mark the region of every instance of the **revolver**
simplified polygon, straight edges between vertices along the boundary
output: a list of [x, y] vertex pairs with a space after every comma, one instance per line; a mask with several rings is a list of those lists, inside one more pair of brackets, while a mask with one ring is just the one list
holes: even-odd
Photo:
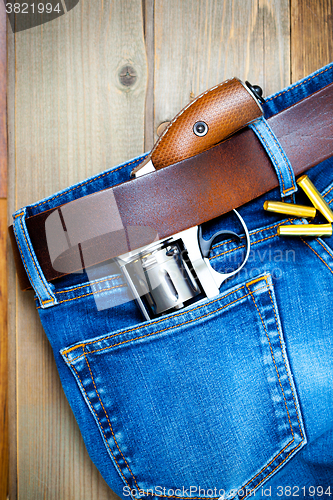
[[[244, 259], [238, 268], [228, 273], [218, 273], [210, 264], [208, 257], [213, 244], [227, 237], [235, 238], [239, 240], [240, 236], [231, 231], [218, 231], [208, 240], [203, 239], [201, 226], [195, 226], [172, 236], [120, 256], [116, 258], [129, 287], [145, 319], [149, 320], [183, 308], [193, 303], [217, 296], [222, 283], [240, 271], [247, 262], [250, 251], [250, 237], [246, 224], [238, 212], [234, 210], [244, 230], [246, 242], [246, 250]], [[189, 103], [169, 124], [154, 146], [147, 159], [132, 171], [132, 176], [138, 177], [150, 173], [201, 153], [212, 147], [259, 118], [263, 113], [260, 103], [263, 101], [260, 87], [232, 78], [205, 92]]]

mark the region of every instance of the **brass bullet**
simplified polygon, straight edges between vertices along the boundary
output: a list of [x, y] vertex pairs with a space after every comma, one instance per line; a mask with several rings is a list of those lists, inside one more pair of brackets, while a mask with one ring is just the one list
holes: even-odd
[[278, 227], [277, 232], [278, 236], [314, 236], [312, 237], [319, 236], [332, 236], [332, 224], [292, 224], [290, 225], [282, 225]]
[[263, 207], [267, 211], [271, 212], [284, 214], [307, 218], [308, 217], [313, 218], [316, 214], [316, 208], [288, 203], [271, 201], [265, 201]]
[[326, 218], [328, 222], [333, 223], [333, 212], [328, 204], [321, 195], [310, 180], [307, 175], [304, 175], [298, 179], [297, 183], [303, 190], [309, 198], [313, 204], [322, 214]]

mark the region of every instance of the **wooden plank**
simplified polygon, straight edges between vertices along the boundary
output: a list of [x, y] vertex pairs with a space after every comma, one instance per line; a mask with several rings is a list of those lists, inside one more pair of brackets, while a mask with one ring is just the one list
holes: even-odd
[[301, 0], [291, 0], [291, 61], [292, 81], [294, 82], [327, 64], [333, 60], [333, 0], [308, 0], [305, 2]]
[[6, 34], [6, 18], [5, 7], [2, 2], [0, 5], [0, 198], [7, 198], [7, 136], [6, 107], [6, 92], [7, 80], [6, 76], [7, 72]]
[[[9, 432], [9, 498], [16, 500], [17, 496], [17, 416], [16, 393], [16, 353], [17, 349], [16, 334], [17, 334], [16, 323], [17, 319], [16, 314], [16, 277], [13, 257], [10, 247], [8, 250], [8, 363], [9, 367], [8, 374], [8, 391], [10, 395], [8, 402], [8, 412], [10, 417], [8, 422]], [[8, 146], [8, 224], [11, 220], [12, 207], [15, 207], [15, 187], [16, 175], [15, 168], [11, 168], [15, 163], [15, 129], [14, 125], [15, 121], [15, 64], [10, 63], [15, 61], [14, 46], [13, 42], [14, 37], [7, 23], [7, 63], [9, 60], [7, 78], [8, 82], [7, 97]]]
[[[14, 34], [9, 34], [9, 96], [9, 191], [10, 195], [9, 212], [39, 199], [144, 151], [144, 119], [147, 66], [144, 42], [141, 0], [106, 0], [93, 4], [87, 0], [81, 0], [77, 6], [67, 14], [42, 26]], [[16, 408], [11, 407], [11, 418], [17, 416], [16, 423], [11, 423], [11, 458], [10, 498], [24, 500], [58, 500], [62, 498], [74, 500], [101, 500], [115, 498], [89, 458], [77, 425], [62, 390], [50, 346], [42, 329], [34, 304], [32, 292], [22, 293], [18, 290], [12, 267], [10, 277], [10, 295], [11, 341], [10, 345], [11, 383]]]
[[8, 492], [8, 478], [9, 466], [8, 433], [8, 357], [7, 353], [8, 345], [7, 320], [7, 141], [6, 96], [7, 75], [6, 66], [7, 55], [6, 50], [6, 16], [4, 4], [2, 2], [0, 5], [0, 500], [6, 500]]
[[145, 151], [151, 150], [154, 144], [154, 70], [154, 0], [142, 0], [143, 2], [144, 31], [148, 68], [148, 77], [146, 97], [145, 118]]
[[[265, 0], [204, 0], [200, 3], [193, 0], [143, 0], [144, 24], [142, 17], [141, 2], [134, 0], [111, 0], [95, 3], [83, 0], [66, 16], [32, 30], [9, 36], [9, 205], [9, 211], [36, 200], [68, 185], [133, 156], [151, 147], [154, 139], [153, 131], [160, 123], [173, 117], [190, 98], [225, 78], [235, 75], [262, 85], [266, 96], [290, 83], [290, 41], [289, 0]], [[89, 459], [77, 426], [62, 392], [52, 353], [34, 309], [32, 293], [23, 294], [17, 290], [12, 260], [10, 256], [10, 405], [11, 464], [10, 483], [10, 500], [106, 499], [115, 497]], [[292, 68], [301, 67], [301, 59], [308, 50], [302, 49], [319, 37], [313, 28], [310, 39], [292, 43]], [[292, 39], [303, 36], [301, 32], [307, 25], [295, 8], [296, 0], [292, 0]], [[328, 12], [332, 0], [319, 1], [323, 9], [317, 15], [329, 26]], [[147, 63], [143, 40], [143, 23], [145, 30], [149, 75], [146, 108], [144, 103], [147, 78]], [[321, 63], [316, 49], [309, 61], [317, 69]], [[325, 44], [330, 36], [324, 35], [319, 42]], [[298, 10], [303, 3], [298, 0]]]
[[191, 95], [197, 95], [212, 86], [230, 77], [235, 76], [262, 86], [266, 96], [290, 83], [289, 59], [290, 55], [289, 24], [289, 0], [239, 0], [225, 1], [215, 0], [195, 1], [167, 0], [155, 0], [155, 73], [154, 77], [155, 97], [155, 131], [160, 123], [171, 119], [189, 100]]
[[7, 261], [6, 257], [7, 227], [7, 200], [1, 197], [0, 202], [0, 410], [0, 500], [6, 500], [8, 492], [8, 474], [9, 470], [8, 439], [8, 367], [7, 348], [8, 344], [7, 337]]

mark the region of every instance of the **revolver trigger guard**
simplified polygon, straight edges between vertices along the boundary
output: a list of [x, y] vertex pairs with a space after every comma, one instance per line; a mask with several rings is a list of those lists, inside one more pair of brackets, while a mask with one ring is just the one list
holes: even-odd
[[209, 240], [205, 240], [202, 235], [202, 228], [203, 227], [199, 226], [198, 235], [198, 240], [200, 249], [203, 256], [204, 257], [208, 257], [210, 251], [213, 244], [221, 241], [225, 238], [222, 237], [232, 237], [240, 241], [240, 236], [234, 232], [233, 231], [223, 230], [216, 232]]
[[[230, 231], [221, 231], [217, 233], [209, 240], [203, 240], [201, 227], [199, 227], [198, 236], [198, 242], [204, 258], [209, 266], [215, 282], [218, 289], [224, 281], [229, 278], [236, 274], [243, 268], [247, 261], [249, 256], [251, 244], [250, 241], [250, 237], [248, 229], [243, 219], [239, 213], [234, 208], [234, 212], [238, 218], [243, 228], [245, 233], [246, 243], [246, 252], [244, 260], [238, 268], [229, 273], [220, 273], [214, 270], [211, 266], [207, 257], [210, 249], [213, 242], [218, 236], [223, 235], [233, 236], [240, 240], [240, 236]], [[208, 243], [209, 244], [208, 253], [207, 251]]]

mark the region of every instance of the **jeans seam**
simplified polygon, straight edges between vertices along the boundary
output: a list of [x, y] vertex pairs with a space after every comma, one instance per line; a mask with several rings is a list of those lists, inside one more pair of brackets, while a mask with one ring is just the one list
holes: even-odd
[[[57, 305], [63, 303], [70, 301], [77, 300], [88, 296], [107, 291], [118, 288], [125, 287], [127, 286], [125, 284], [121, 284], [119, 285], [115, 285], [115, 286], [99, 290], [94, 291], [83, 295], [63, 300], [58, 302]], [[38, 306], [37, 309], [39, 309], [42, 307]], [[64, 293], [62, 292], [57, 292], [60, 293]]]
[[[276, 371], [283, 396], [284, 401], [288, 416], [289, 423], [292, 435], [294, 438], [294, 434], [291, 421], [286, 399], [282, 385], [280, 378], [279, 372], [277, 367], [273, 351], [268, 333], [266, 327], [259, 309], [254, 297], [252, 290], [247, 286], [247, 287], [252, 298], [254, 304], [256, 308], [263, 326], [267, 339], [268, 340], [271, 354], [275, 368]], [[267, 283], [267, 289], [269, 288]]]
[[[293, 173], [291, 170], [291, 168], [289, 160], [286, 155], [282, 147], [275, 136], [271, 129], [266, 120], [263, 120], [264, 125], [280, 152], [286, 163], [290, 176], [290, 178], [292, 182], [292, 186], [289, 188], [284, 190], [284, 194], [293, 189], [295, 189], [295, 186], [293, 177]], [[281, 172], [282, 180], [283, 182], [283, 175]]]
[[270, 98], [266, 99], [266, 102], [270, 101], [287, 93], [304, 84], [308, 82], [312, 79], [324, 73], [330, 69], [332, 68], [326, 68], [320, 72], [313, 75], [309, 78], [305, 80], [304, 80], [299, 83], [280, 93], [275, 95]]
[[[32, 278], [30, 273], [29, 268], [26, 263], [25, 259], [17, 233], [15, 226], [15, 224], [14, 223], [13, 228], [15, 237], [19, 247], [21, 256], [22, 258], [31, 283], [34, 288], [34, 282]], [[43, 302], [36, 287], [35, 289], [41, 303], [43, 304]]]
[[329, 256], [333, 258], [333, 254], [329, 251], [329, 249], [324, 246], [323, 241], [322, 243], [318, 237], [316, 240], [320, 245], [326, 252]]
[[[151, 332], [147, 334], [137, 337], [126, 340], [103, 348], [90, 351], [88, 351], [88, 354], [91, 354], [116, 347], [125, 343], [131, 342], [139, 339], [154, 335], [165, 332], [172, 329], [191, 323], [198, 320], [209, 316], [224, 309], [230, 305], [248, 296], [250, 294], [246, 294], [240, 297], [229, 303], [221, 307], [203, 315], [184, 322], [183, 323], [179, 323], [157, 331]], [[79, 356], [70, 361], [68, 360], [70, 364], [81, 357], [85, 354], [80, 354]], [[120, 335], [128, 332], [121, 332], [115, 335]], [[83, 351], [84, 347], [89, 344], [83, 344]], [[136, 331], [136, 328], [132, 329]], [[67, 359], [68, 359], [67, 355], [65, 354]]]
[[[111, 424], [109, 417], [102, 402], [95, 383], [92, 372], [86, 354], [84, 353], [85, 360], [89, 370], [94, 387], [98, 398], [103, 409], [109, 425], [113, 438], [118, 449], [128, 469], [132, 476], [136, 486], [138, 490], [140, 489], [137, 483], [136, 479], [127, 462], [118, 444], [113, 430]], [[119, 465], [115, 459], [116, 463], [120, 469]], [[99, 420], [100, 426], [101, 424]]]
[[302, 238], [300, 238], [302, 242], [312, 250], [315, 254], [323, 263], [329, 270], [333, 275], [333, 272], [331, 268], [329, 266], [317, 252]]
[[[238, 301], [246, 297], [251, 296], [254, 304], [258, 312], [267, 337], [269, 342], [271, 355], [276, 371], [283, 396], [285, 405], [287, 411], [290, 429], [293, 437], [277, 455], [258, 473], [247, 482], [242, 488], [244, 488], [259, 475], [281, 455], [295, 440], [295, 437], [283, 388], [280, 379], [279, 372], [277, 368], [274, 355], [267, 330], [259, 310], [252, 291], [248, 286], [259, 282], [265, 280], [266, 286], [258, 288], [254, 293], [263, 290], [268, 290], [273, 309], [277, 329], [281, 348], [282, 349], [280, 330], [278, 327], [276, 314], [274, 305], [269, 288], [267, 276], [255, 279], [240, 288], [247, 288], [250, 292], [224, 306], [199, 317], [175, 326], [166, 328], [164, 331], [203, 318], [221, 310]], [[113, 431], [110, 425], [110, 420], [103, 404], [100, 398], [86, 354], [90, 354], [104, 350], [136, 339], [130, 339], [117, 344], [93, 351], [85, 352], [85, 345], [82, 345], [83, 354], [78, 357], [84, 356], [98, 398], [104, 411], [116, 445], [124, 460], [134, 480], [136, 486], [138, 490], [140, 489], [134, 476], [128, 465], [126, 460], [117, 442]], [[293, 391], [291, 386], [292, 394], [295, 406], [296, 413], [302, 439], [298, 446], [291, 451], [280, 464], [255, 486], [251, 490], [256, 488], [268, 477], [287, 460], [287, 458], [303, 443], [303, 435], [301, 429]], [[103, 427], [89, 398], [76, 369], [72, 364], [77, 358], [69, 361], [66, 353], [65, 355], [70, 366], [73, 367], [80, 381], [81, 385], [96, 416], [105, 439], [107, 441]], [[289, 378], [284, 356], [282, 351], [283, 360], [288, 379], [289, 385], [292, 386]], [[160, 495], [158, 496], [169, 498], [186, 498], [173, 495]], [[107, 444], [113, 457], [120, 470], [119, 465], [108, 443]], [[190, 497], [194, 500], [200, 500], [208, 497]], [[139, 338], [149, 336], [161, 332], [152, 332]], [[209, 497], [215, 500], [219, 497]], [[148, 491], [148, 495], [155, 496]], [[124, 478], [127, 484], [126, 478]]]
[[[37, 204], [30, 206], [33, 207], [37, 207], [44, 204], [49, 202], [74, 190], [86, 185], [99, 179], [105, 176], [113, 173], [119, 170], [137, 162], [141, 159], [139, 158], [115, 169], [107, 171], [100, 175], [80, 184], [69, 189], [55, 196]], [[146, 155], [143, 155], [143, 159], [144, 157]]]
[[55, 294], [68, 293], [83, 288], [93, 285], [93, 286], [103, 282], [110, 281], [117, 279], [120, 277], [121, 277], [121, 275], [117, 275], [115, 276], [110, 276], [104, 279], [98, 280], [99, 281], [90, 282], [80, 286], [73, 288], [68, 288], [67, 290], [63, 290], [55, 292]]
[[[271, 354], [277, 373], [285, 404], [288, 416], [288, 418], [293, 438], [263, 469], [255, 476], [248, 481], [241, 489], [245, 488], [248, 484], [252, 481], [266, 469], [283, 451], [295, 441], [295, 438], [291, 423], [288, 409], [283, 389], [281, 383], [278, 371], [275, 362], [268, 333], [257, 305], [254, 298], [252, 291], [250, 289], [250, 294], [256, 308], [258, 312], [268, 340], [269, 342]], [[291, 389], [294, 401], [296, 412], [298, 422], [300, 431], [302, 438], [301, 442], [285, 457], [283, 461], [279, 464], [266, 476], [256, 485], [253, 487], [251, 487], [251, 491], [255, 489], [265, 480], [278, 468], [284, 463], [287, 459], [302, 443], [304, 439], [301, 429], [300, 423], [298, 418], [298, 414], [293, 392], [291, 386]], [[280, 335], [280, 331], [276, 323], [281, 349], [285, 367], [289, 383], [291, 385], [289, 377], [288, 372], [283, 354], [281, 339]], [[268, 287], [270, 299], [272, 303], [275, 319], [277, 323], [277, 320], [274, 304]], [[247, 494], [246, 495], [241, 498], [245, 498]], [[251, 285], [250, 283], [245, 286]]]
[[[31, 252], [27, 239], [23, 226], [22, 221], [22, 217], [20, 220], [20, 224], [23, 234], [28, 250], [34, 266], [40, 279], [44, 285], [45, 286], [43, 279], [39, 271], [34, 258]], [[54, 302], [54, 299], [52, 298], [50, 299], [42, 301], [41, 299], [41, 303], [44, 304], [52, 302]]]
[[[119, 335], [135, 331], [140, 329], [167, 321], [170, 317], [166, 317], [150, 323], [149, 325], [145, 324], [141, 325], [141, 326], [128, 329], [115, 334], [109, 335], [98, 340], [91, 341], [83, 344], [79, 344], [70, 348], [65, 350], [63, 353], [70, 364], [69, 357], [66, 355], [70, 352], [80, 347], [89, 345], [110, 339]], [[246, 287], [243, 285], [238, 288], [221, 297], [216, 298], [208, 303], [202, 304], [190, 310], [194, 311], [206, 306], [210, 305], [220, 300], [224, 299], [234, 293]], [[190, 311], [187, 310], [173, 316], [173, 318], [182, 316]], [[76, 358], [70, 361], [74, 361]]]
[[276, 326], [278, 333], [282, 356], [288, 379], [288, 380], [292, 394], [293, 399], [296, 413], [297, 420], [299, 425], [299, 428], [302, 439], [303, 439], [303, 435], [298, 415], [297, 407], [293, 389], [291, 383], [287, 368], [285, 357], [284, 355], [282, 343], [281, 332], [278, 324], [277, 315], [274, 303], [272, 298], [271, 291], [268, 289], [269, 294], [273, 309], [275, 320]]
[[[297, 450], [301, 444], [302, 444], [303, 440], [292, 450], [291, 450], [289, 454], [285, 457], [283, 461], [279, 464], [266, 476], [255, 486], [249, 491], [251, 491], [258, 487], [264, 481], [271, 475], [279, 468], [281, 467], [283, 463], [287, 460], [289, 456]], [[284, 449], [294, 441], [294, 439], [277, 455], [276, 456], [273, 460], [274, 461]], [[246, 495], [242, 497], [242, 499], [246, 497], [247, 495], [246, 493]], [[232, 500], [236, 497], [234, 497], [230, 500]], [[244, 488], [246, 485], [242, 487]], [[252, 478], [251, 481], [253, 480]]]
[[[259, 229], [255, 231], [249, 233], [251, 238], [252, 234], [253, 235], [260, 233], [264, 233], [267, 231], [285, 223], [286, 222], [293, 222], [295, 219], [288, 218], [281, 221], [273, 225]], [[221, 246], [223, 246], [233, 242], [236, 239], [229, 239], [231, 240], [224, 241], [221, 243], [217, 244], [212, 247], [212, 249], [215, 249]], [[261, 240], [257, 240], [253, 242], [251, 242], [251, 246], [259, 242], [263, 241], [262, 238]], [[245, 247], [245, 245], [242, 245], [242, 246], [229, 250], [230, 251], [238, 250], [240, 248]], [[245, 238], [245, 234], [239, 237], [241, 238]], [[225, 254], [224, 253], [216, 255], [216, 257]], [[275, 236], [278, 234], [274, 234], [269, 237]], [[210, 257], [214, 259], [215, 256]], [[269, 238], [268, 236], [267, 239]]]
[[[110, 451], [112, 456], [117, 464], [118, 465], [117, 460], [116, 459], [109, 444], [105, 435], [103, 427], [100, 422], [99, 418], [95, 410], [87, 393], [85, 389], [79, 374], [73, 365], [72, 366], [80, 382], [80, 384], [85, 394], [90, 406], [95, 414], [98, 421], [107, 445]], [[130, 487], [124, 475], [119, 466], [118, 466], [119, 470], [119, 471], [124, 479], [125, 483]]]
[[[141, 326], [128, 329], [128, 330], [120, 332], [120, 333], [110, 335], [103, 338], [99, 340], [92, 341], [85, 344], [80, 344], [76, 346], [73, 346], [73, 348], [70, 348], [64, 352], [67, 358], [67, 353], [83, 345], [88, 345], [109, 339], [118, 335], [127, 333], [143, 328], [147, 326], [146, 324], [141, 325]], [[211, 301], [206, 304], [202, 304], [190, 310], [194, 311], [198, 309], [207, 305], [209, 305], [219, 300], [223, 299], [245, 287], [244, 286], [243, 284], [242, 286], [221, 297], [215, 299]], [[152, 322], [149, 326], [160, 323], [167, 320], [169, 318], [163, 318], [156, 321]], [[180, 313], [173, 316], [174, 317], [178, 317], [183, 315], [187, 313], [189, 311], [184, 311]]]
[[[242, 248], [245, 248], [245, 244], [244, 244], [232, 249], [230, 249], [228, 250], [219, 254], [212, 256], [209, 260], [219, 257], [228, 253], [236, 251]], [[271, 238], [279, 236], [276, 234], [274, 234], [260, 240], [254, 241], [256, 242], [251, 243], [251, 246], [256, 244], [267, 240]]]

